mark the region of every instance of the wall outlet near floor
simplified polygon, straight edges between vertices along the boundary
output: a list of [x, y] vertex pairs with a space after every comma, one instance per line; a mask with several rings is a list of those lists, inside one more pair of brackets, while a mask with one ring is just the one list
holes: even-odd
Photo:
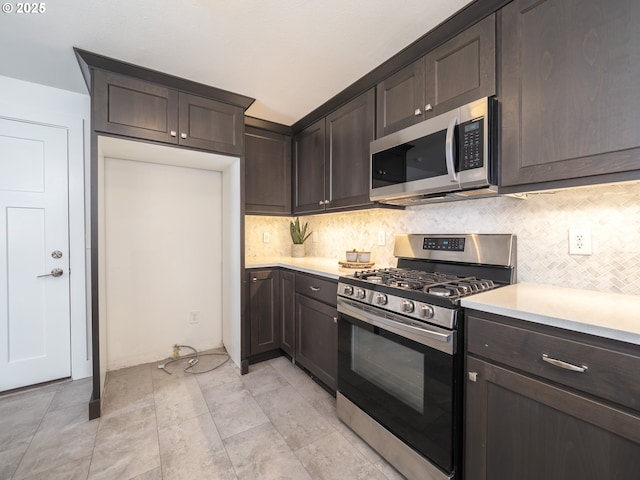
[[386, 245], [386, 232], [383, 230], [382, 230], [378, 232], [378, 242], [377, 242], [379, 246], [383, 246]]
[[591, 255], [592, 253], [591, 231], [587, 228], [569, 228], [569, 254], [574, 255]]
[[263, 235], [263, 243], [270, 243], [270, 233], [268, 232], [264, 232]]
[[200, 312], [198, 311], [193, 311], [189, 313], [189, 323], [192, 324], [199, 324], [200, 322]]

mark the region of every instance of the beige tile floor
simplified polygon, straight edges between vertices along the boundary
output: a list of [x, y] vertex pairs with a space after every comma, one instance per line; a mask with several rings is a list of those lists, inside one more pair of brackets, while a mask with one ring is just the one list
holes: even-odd
[[169, 367], [175, 374], [169, 375], [157, 369], [157, 364], [147, 364], [109, 373], [104, 396], [102, 417], [89, 422], [87, 404], [91, 389], [90, 379], [64, 383], [0, 397], [0, 480], [22, 480], [131, 479], [143, 480], [170, 479], [284, 479], [371, 480], [400, 479], [404, 478], [336, 418], [334, 398], [284, 357], [250, 366], [250, 373], [242, 376], [236, 366], [228, 362], [212, 372], [200, 375], [185, 374], [176, 364]]

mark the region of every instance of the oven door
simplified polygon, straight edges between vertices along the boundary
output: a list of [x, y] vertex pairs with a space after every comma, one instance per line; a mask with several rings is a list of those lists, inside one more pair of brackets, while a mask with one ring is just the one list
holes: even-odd
[[338, 390], [353, 403], [405, 443], [421, 454], [447, 474], [453, 473], [459, 460], [461, 406], [460, 382], [456, 380], [461, 373], [461, 365], [456, 354], [456, 332], [425, 325], [424, 335], [413, 325], [420, 322], [386, 312], [375, 307], [359, 305], [355, 302], [338, 298], [338, 309], [340, 313], [338, 325]]

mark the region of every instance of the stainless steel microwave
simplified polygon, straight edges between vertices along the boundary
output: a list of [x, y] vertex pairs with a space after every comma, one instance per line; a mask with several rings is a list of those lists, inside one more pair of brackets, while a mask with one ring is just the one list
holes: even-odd
[[493, 161], [496, 101], [494, 97], [486, 97], [373, 141], [370, 145], [371, 160], [370, 179], [370, 197], [372, 201], [395, 205], [407, 205], [490, 196], [497, 194], [497, 172]]

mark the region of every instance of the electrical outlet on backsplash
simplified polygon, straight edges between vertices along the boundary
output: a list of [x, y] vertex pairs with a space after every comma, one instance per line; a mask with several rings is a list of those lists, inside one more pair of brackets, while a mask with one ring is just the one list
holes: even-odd
[[[528, 195], [524, 200], [510, 197], [498, 197], [411, 207], [404, 210], [375, 209], [301, 217], [301, 221], [309, 222], [309, 229], [321, 232], [316, 243], [309, 240], [306, 244], [307, 255], [343, 259], [346, 250], [354, 249], [371, 251], [371, 260], [380, 266], [395, 265], [396, 260], [393, 256], [393, 238], [400, 233], [512, 233], [518, 236], [518, 281], [540, 283], [602, 291], [632, 294], [640, 293], [640, 183], [582, 188]], [[246, 216], [246, 256], [289, 256], [290, 240], [287, 233], [290, 218]], [[593, 254], [589, 256], [568, 255], [567, 228], [580, 225], [591, 230]], [[263, 241], [263, 231], [271, 231], [271, 242], [266, 245]], [[382, 230], [386, 237], [386, 246], [378, 245], [378, 239]], [[611, 241], [611, 233], [615, 232], [615, 242]]]

